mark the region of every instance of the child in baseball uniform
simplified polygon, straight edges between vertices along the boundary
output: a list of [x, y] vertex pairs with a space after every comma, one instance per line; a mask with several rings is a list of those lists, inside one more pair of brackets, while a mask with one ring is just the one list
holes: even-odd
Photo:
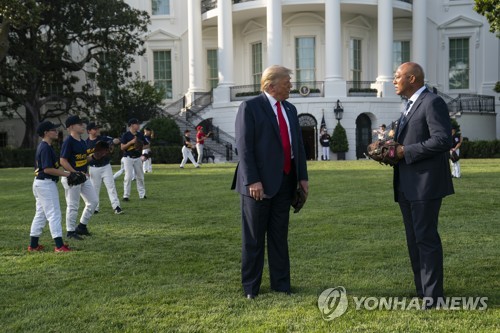
[[[122, 214], [123, 212], [121, 208], [114, 180], [109, 156], [106, 156], [98, 160], [92, 159], [89, 163], [89, 171], [90, 179], [96, 191], [97, 197], [99, 197], [100, 189], [103, 182], [107, 190], [110, 202], [115, 214]], [[104, 141], [108, 143], [112, 148], [112, 145], [120, 143], [119, 139], [113, 139], [112, 137], [100, 135], [100, 126], [93, 122], [90, 122], [87, 128], [88, 137], [86, 141], [87, 147], [87, 154], [89, 155], [94, 153], [97, 142]], [[99, 212], [99, 203], [94, 213], [95, 214]]]
[[[143, 148], [142, 155], [143, 156], [149, 155], [148, 156], [148, 158], [143, 161], [143, 169], [144, 173], [152, 173], [152, 160], [151, 156], [149, 156], [151, 154], [151, 150], [149, 147], [144, 149]], [[144, 131], [144, 136], [146, 140], [147, 141], [151, 144], [152, 140], [154, 137], [154, 133], [152, 129], [148, 127], [145, 127], [143, 131]]]
[[190, 130], [186, 129], [184, 133], [184, 144], [181, 151], [183, 156], [183, 159], [180, 165], [180, 168], [184, 168], [185, 165], [188, 159], [189, 159], [194, 166], [199, 169], [199, 165], [195, 160], [193, 156], [191, 151], [193, 147], [191, 141], [190, 134]]
[[[123, 201], [129, 201], [131, 189], [131, 184], [135, 171], [135, 176], [138, 193], [140, 199], [146, 199], [146, 192], [144, 178], [144, 174], [141, 157], [142, 153], [142, 149], [146, 149], [149, 148], [149, 143], [144, 136], [139, 130], [140, 126], [139, 120], [135, 118], [131, 118], [128, 122], [129, 131], [123, 134], [121, 138], [121, 149], [124, 154], [124, 164], [125, 172]], [[138, 140], [143, 142], [143, 147], [139, 150], [135, 147]]]
[[58, 134], [57, 129], [60, 125], [56, 125], [49, 121], [45, 121], [40, 123], [37, 129], [37, 133], [42, 139], [36, 150], [35, 159], [35, 178], [33, 184], [33, 192], [36, 202], [36, 211], [32, 223], [30, 233], [30, 244], [28, 248], [28, 252], [35, 252], [43, 250], [44, 246], [39, 243], [39, 238], [48, 220], [51, 235], [55, 243], [55, 252], [66, 252], [71, 251], [68, 245], [63, 243], [62, 235], [61, 214], [57, 184], [59, 177], [65, 177], [70, 174], [59, 169], [59, 162], [51, 145], [54, 140], [57, 140]]
[[[61, 181], [64, 188], [67, 206], [66, 213], [66, 219], [67, 237], [82, 240], [81, 235], [90, 236], [87, 225], [98, 204], [98, 198], [95, 189], [89, 179], [80, 185], [69, 186], [66, 177]], [[73, 172], [82, 172], [88, 175], [88, 162], [94, 157], [87, 155], [87, 146], [84, 140], [81, 139], [81, 135], [85, 132], [85, 127], [82, 120], [78, 116], [74, 115], [67, 118], [66, 123], [66, 127], [70, 134], [64, 141], [61, 150], [60, 164], [66, 171]], [[77, 226], [76, 223], [80, 200], [80, 195], [85, 203], [85, 207], [80, 218], [80, 222]]]

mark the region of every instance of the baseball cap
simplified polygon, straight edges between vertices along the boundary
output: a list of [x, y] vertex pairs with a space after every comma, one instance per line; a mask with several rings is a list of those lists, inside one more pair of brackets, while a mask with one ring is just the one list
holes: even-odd
[[98, 129], [102, 127], [94, 122], [90, 122], [87, 126], [87, 131], [89, 131], [93, 129]]
[[61, 125], [57, 125], [49, 121], [44, 121], [40, 123], [37, 128], [37, 134], [41, 137], [43, 137], [46, 131], [50, 131], [51, 130], [59, 127]]
[[70, 116], [66, 119], [65, 126], [66, 124], [66, 128], [68, 128], [73, 125], [78, 124], [82, 124], [83, 122], [83, 121], [79, 116], [75, 115], [71, 116]]
[[139, 120], [136, 118], [132, 118], [128, 120], [128, 126], [131, 126], [133, 124], [139, 124]]

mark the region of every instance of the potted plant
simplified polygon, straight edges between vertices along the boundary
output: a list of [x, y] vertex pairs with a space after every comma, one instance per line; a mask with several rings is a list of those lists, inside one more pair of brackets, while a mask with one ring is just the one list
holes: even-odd
[[334, 130], [330, 140], [330, 144], [331, 150], [335, 153], [337, 153], [337, 159], [340, 160], [345, 160], [345, 152], [347, 152], [349, 148], [346, 132], [342, 125], [338, 122]]

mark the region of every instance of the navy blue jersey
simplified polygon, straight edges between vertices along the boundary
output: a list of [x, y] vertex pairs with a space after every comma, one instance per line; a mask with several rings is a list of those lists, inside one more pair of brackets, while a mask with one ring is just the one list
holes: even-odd
[[60, 178], [57, 176], [49, 175], [44, 173], [44, 169], [49, 168], [59, 168], [60, 164], [56, 155], [53, 148], [47, 142], [43, 141], [38, 145], [35, 156], [35, 171], [36, 179], [49, 179], [53, 180], [57, 182]]
[[[124, 133], [121, 138], [121, 142], [122, 144], [126, 144], [132, 140], [133, 140], [135, 136], [136, 136], [138, 140], [142, 140], [145, 146], [149, 144], [149, 142], [144, 136], [141, 132], [137, 132], [134, 136], [129, 130], [128, 132]], [[125, 157], [129, 157], [136, 158], [141, 156], [142, 155], [142, 151], [136, 150], [134, 146], [135, 145], [131, 145], [125, 152], [124, 150], [124, 155]]]
[[77, 171], [81, 171], [87, 173], [88, 168], [87, 153], [87, 146], [84, 140], [75, 140], [72, 136], [68, 136], [64, 141], [62, 145], [61, 152], [61, 157], [66, 158], [72, 167]]
[[188, 136], [184, 136], [184, 146], [186, 146], [186, 147], [191, 149], [192, 147], [191, 142], [191, 138]]
[[[113, 138], [108, 136], [98, 136], [96, 139], [92, 140], [89, 138], [86, 139], [87, 151], [87, 155], [88, 155], [92, 154], [95, 150], [96, 143], [99, 141], [103, 141], [108, 142], [111, 146], [113, 143]], [[110, 163], [111, 156], [110, 158], [109, 154], [108, 156], [104, 157], [99, 160], [96, 160], [92, 159], [89, 163], [90, 166], [97, 167], [101, 167], [106, 165]]]

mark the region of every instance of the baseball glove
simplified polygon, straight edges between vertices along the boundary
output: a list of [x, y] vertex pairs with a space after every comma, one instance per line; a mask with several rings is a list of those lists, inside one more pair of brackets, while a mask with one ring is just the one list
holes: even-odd
[[454, 163], [458, 162], [460, 158], [458, 154], [457, 155], [456, 151], [452, 151], [450, 154], [450, 160]]
[[81, 172], [71, 172], [70, 175], [67, 176], [67, 181], [69, 186], [73, 186], [82, 184], [83, 183], [87, 180], [87, 178], [85, 174]]
[[109, 155], [111, 151], [110, 150], [110, 146], [109, 142], [103, 141], [98, 141], [95, 146], [93, 156], [95, 160], [99, 160]]
[[142, 152], [144, 144], [145, 143], [141, 140], [137, 138], [134, 144], [134, 150], [141, 152]]
[[367, 149], [369, 157], [374, 160], [384, 164], [393, 166], [398, 163], [400, 159], [397, 154], [397, 148], [402, 145], [392, 140], [378, 140], [368, 145]]
[[306, 201], [306, 196], [303, 190], [299, 187], [296, 191], [292, 200], [292, 204], [291, 205], [294, 209], [294, 213], [298, 213], [304, 205]]

